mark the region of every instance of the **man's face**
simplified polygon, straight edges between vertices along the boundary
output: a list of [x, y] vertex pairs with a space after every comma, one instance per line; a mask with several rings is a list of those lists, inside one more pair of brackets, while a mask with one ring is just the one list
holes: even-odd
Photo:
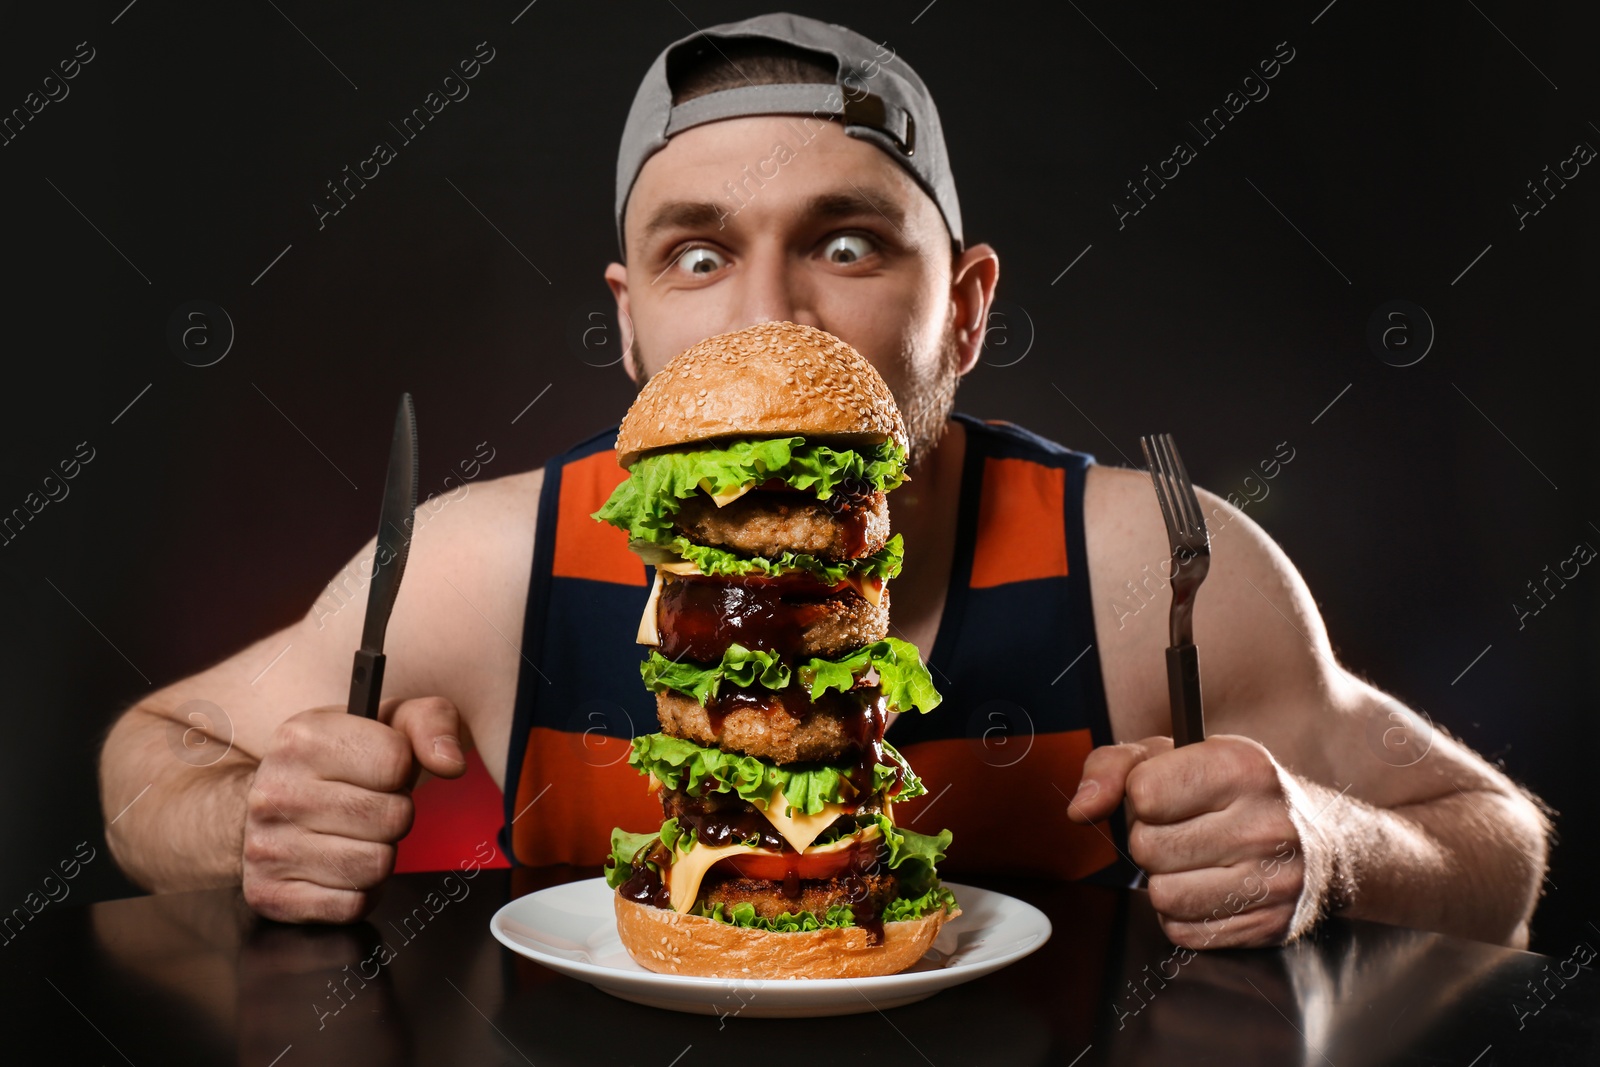
[[974, 363], [983, 331], [964, 321], [985, 312], [995, 270], [983, 271], [981, 309], [970, 308], [967, 259], [994, 259], [985, 245], [953, 262], [948, 232], [936, 204], [879, 147], [848, 137], [836, 122], [770, 115], [713, 122], [678, 134], [643, 165], [624, 216], [628, 266], [612, 263], [605, 274], [634, 333], [630, 371], [641, 385], [676, 353], [707, 337], [764, 321], [787, 320], [824, 329], [850, 343], [880, 371], [897, 399], [910, 431], [914, 462], [936, 441], [950, 410], [956, 379]]

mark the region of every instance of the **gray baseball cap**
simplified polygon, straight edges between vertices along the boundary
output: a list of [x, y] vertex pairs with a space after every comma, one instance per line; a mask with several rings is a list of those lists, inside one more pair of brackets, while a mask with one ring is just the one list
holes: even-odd
[[[719, 119], [772, 114], [795, 114], [842, 121], [847, 135], [875, 144], [905, 169], [939, 206], [957, 251], [964, 247], [958, 199], [937, 109], [923, 80], [892, 51], [843, 26], [789, 13], [773, 13], [715, 26], [677, 40], [659, 54], [641, 82], [626, 121], [618, 155], [615, 211], [619, 249], [624, 256], [623, 217], [630, 192], [644, 162], [678, 132]], [[792, 84], [750, 85], [713, 92], [674, 106], [668, 77], [669, 63], [682, 58], [680, 53], [715, 48], [719, 39], [764, 38], [835, 58], [838, 68], [835, 84]]]

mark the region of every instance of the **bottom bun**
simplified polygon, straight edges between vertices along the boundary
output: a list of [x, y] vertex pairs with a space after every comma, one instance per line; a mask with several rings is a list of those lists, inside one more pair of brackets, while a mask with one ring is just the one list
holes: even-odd
[[859, 927], [838, 927], [806, 932], [767, 931], [738, 927], [706, 917], [689, 915], [626, 900], [619, 893], [614, 897], [619, 937], [631, 956], [646, 969], [661, 973], [734, 979], [855, 978], [894, 974], [913, 966], [926, 952], [947, 920], [961, 913], [941, 910], [920, 919], [885, 923], [883, 942], [870, 945], [867, 932]]

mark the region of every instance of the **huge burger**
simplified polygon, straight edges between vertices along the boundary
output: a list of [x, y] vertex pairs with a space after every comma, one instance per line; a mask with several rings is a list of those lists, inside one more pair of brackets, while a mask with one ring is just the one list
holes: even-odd
[[594, 517], [628, 531], [633, 549], [656, 569], [637, 639], [651, 649], [640, 667], [644, 682], [656, 695], [660, 732], [635, 737], [629, 761], [660, 794], [664, 820], [660, 827], [614, 831], [608, 870], [622, 943], [641, 965], [656, 972], [743, 978], [856, 977], [900, 972], [916, 962], [958, 908], [936, 874], [951, 834], [920, 835], [895, 824], [893, 805], [925, 790], [903, 758], [883, 737], [888, 713], [927, 712], [941, 700], [914, 645], [889, 636], [888, 581], [901, 569], [901, 537], [890, 533], [886, 494], [907, 479], [904, 422], [883, 379], [856, 350], [824, 331], [783, 321], [706, 339], [675, 357], [644, 386], [620, 427], [616, 451], [629, 476]]

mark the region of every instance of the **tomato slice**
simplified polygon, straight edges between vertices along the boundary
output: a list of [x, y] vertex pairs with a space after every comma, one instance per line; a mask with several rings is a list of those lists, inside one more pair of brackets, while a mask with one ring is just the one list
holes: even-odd
[[[710, 871], [722, 873], [732, 872], [744, 877], [776, 881], [783, 881], [791, 874], [800, 879], [831, 879], [850, 873], [854, 859], [860, 854], [863, 845], [859, 844], [853, 847], [818, 853], [747, 854], [728, 858], [713, 865]], [[869, 847], [876, 847], [876, 842], [872, 842]]]

